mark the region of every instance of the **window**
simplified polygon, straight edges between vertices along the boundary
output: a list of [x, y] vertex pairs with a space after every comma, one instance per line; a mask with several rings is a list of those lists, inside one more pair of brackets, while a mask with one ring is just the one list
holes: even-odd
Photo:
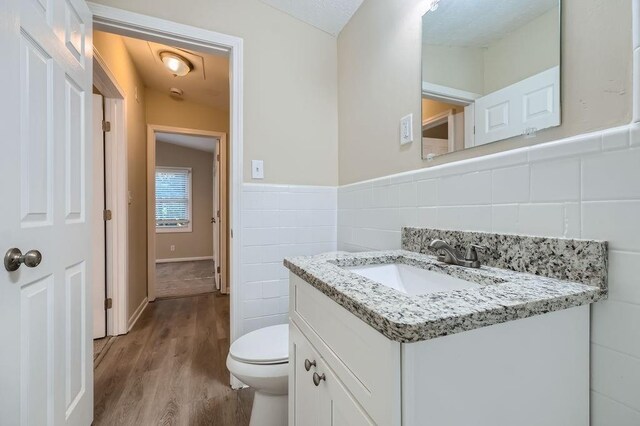
[[192, 192], [191, 187], [191, 168], [165, 167], [157, 167], [155, 176], [156, 194], [156, 228], [157, 232], [192, 232], [191, 207], [191, 196]]

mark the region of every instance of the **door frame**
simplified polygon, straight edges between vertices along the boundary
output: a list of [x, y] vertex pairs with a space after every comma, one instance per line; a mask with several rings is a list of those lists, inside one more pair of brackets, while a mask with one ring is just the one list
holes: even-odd
[[[242, 334], [242, 326], [240, 305], [241, 261], [242, 228], [241, 223], [243, 166], [243, 38], [224, 34], [99, 4], [87, 2], [93, 15], [94, 28], [122, 35], [131, 36], [166, 44], [215, 53], [228, 52], [230, 62], [230, 113], [229, 154], [229, 241], [228, 254], [229, 258], [230, 310], [230, 338], [232, 342]], [[231, 383], [233, 387], [240, 387], [240, 382], [232, 376]]]
[[[126, 334], [128, 330], [127, 308], [128, 304], [128, 198], [127, 145], [125, 100], [126, 94], [100, 54], [94, 47], [93, 52], [93, 84], [100, 92], [104, 98], [104, 119], [112, 124], [110, 131], [105, 133], [105, 195], [106, 205], [112, 212], [112, 219], [107, 222], [105, 240], [107, 250], [105, 267], [106, 275], [106, 296], [112, 299], [112, 309], [107, 309], [107, 336]], [[102, 217], [102, 211], [94, 212], [94, 217]], [[94, 164], [94, 167], [104, 168], [102, 164]]]
[[[155, 195], [156, 143], [156, 132], [209, 137], [217, 139], [216, 144], [227, 144], [227, 134], [223, 132], [211, 131], [189, 128], [151, 124], [147, 124], [147, 162], [146, 166], [147, 172], [147, 268], [147, 297], [149, 301], [154, 301], [156, 297], [155, 293], [156, 275], [156, 221], [155, 210], [156, 204]], [[230, 196], [231, 191], [228, 191], [228, 199]], [[229, 316], [233, 317], [232, 311]], [[227, 248], [228, 253], [231, 248]], [[230, 228], [227, 224], [226, 228]]]
[[213, 196], [212, 217], [214, 221], [213, 226], [213, 231], [212, 235], [213, 241], [213, 251], [215, 284], [216, 289], [228, 294], [228, 287], [225, 279], [225, 288], [223, 289], [221, 277], [221, 273], [218, 272], [221, 262], [221, 255], [220, 251], [221, 247], [220, 241], [221, 221], [221, 169], [220, 171], [221, 165], [220, 157], [221, 151], [221, 142], [219, 139], [216, 141], [213, 160]]

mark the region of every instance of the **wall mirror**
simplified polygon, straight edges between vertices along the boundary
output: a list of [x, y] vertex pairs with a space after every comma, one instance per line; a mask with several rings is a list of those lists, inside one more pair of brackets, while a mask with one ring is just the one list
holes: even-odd
[[561, 41], [560, 18], [560, 0], [432, 0], [430, 8], [422, 19], [422, 155], [424, 159], [519, 136], [534, 137], [537, 131], [560, 125], [560, 47]]

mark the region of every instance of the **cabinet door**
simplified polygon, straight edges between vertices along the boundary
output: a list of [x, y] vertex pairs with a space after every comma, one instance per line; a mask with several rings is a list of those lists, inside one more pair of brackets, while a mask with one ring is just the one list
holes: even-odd
[[320, 426], [355, 426], [376, 425], [355, 400], [335, 375], [326, 365], [324, 362], [320, 362], [317, 374], [324, 375], [318, 386], [320, 390], [319, 396], [320, 414]]
[[319, 400], [319, 396], [320, 388], [313, 383], [313, 373], [317, 371], [317, 367], [311, 365], [309, 371], [305, 368], [305, 360], [312, 364], [318, 365], [320, 361], [320, 357], [315, 351], [304, 336], [293, 323], [290, 323], [290, 356], [289, 379], [289, 426], [319, 426], [320, 411]]

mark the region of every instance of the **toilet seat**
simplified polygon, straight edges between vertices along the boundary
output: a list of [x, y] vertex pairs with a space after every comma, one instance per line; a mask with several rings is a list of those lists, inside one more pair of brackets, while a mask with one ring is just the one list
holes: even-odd
[[265, 365], [284, 364], [288, 363], [288, 324], [280, 324], [282, 325], [271, 326], [256, 330], [245, 335], [236, 340], [231, 346], [229, 352], [230, 357], [238, 362], [255, 365]]

